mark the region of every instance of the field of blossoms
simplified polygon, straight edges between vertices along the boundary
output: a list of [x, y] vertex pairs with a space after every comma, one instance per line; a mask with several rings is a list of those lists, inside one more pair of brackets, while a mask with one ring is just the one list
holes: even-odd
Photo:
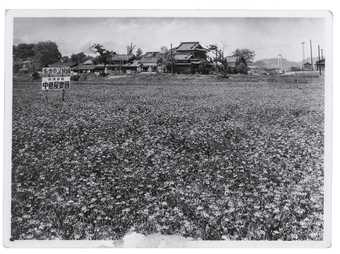
[[219, 240], [321, 240], [323, 236], [323, 128], [324, 114], [323, 83], [318, 79], [297, 83], [285, 81], [222, 80], [179, 78], [172, 80], [167, 76], [154, 78], [150, 76], [139, 82], [138, 79], [123, 81], [118, 79], [105, 82], [73, 83], [70, 89], [66, 91], [65, 102], [61, 103], [61, 92], [49, 91], [47, 95], [41, 92], [39, 83], [14, 83], [13, 95], [12, 186], [12, 239], [65, 239], [118, 240], [129, 232], [148, 234], [178, 235], [192, 239]]

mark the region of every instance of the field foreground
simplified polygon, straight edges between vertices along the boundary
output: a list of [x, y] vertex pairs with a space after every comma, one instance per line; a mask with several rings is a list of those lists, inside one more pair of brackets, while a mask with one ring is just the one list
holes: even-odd
[[249, 82], [184, 80], [174, 83], [166, 79], [139, 83], [135, 80], [126, 85], [114, 80], [109, 83], [74, 83], [66, 93], [66, 102], [60, 102], [60, 92], [48, 92], [47, 99], [41, 91], [39, 83], [15, 83], [13, 91], [12, 206], [12, 239], [121, 239], [127, 232], [173, 234], [195, 239], [214, 240], [228, 239], [237, 240], [321, 240], [323, 233], [323, 85], [318, 78], [302, 84], [264, 81]]

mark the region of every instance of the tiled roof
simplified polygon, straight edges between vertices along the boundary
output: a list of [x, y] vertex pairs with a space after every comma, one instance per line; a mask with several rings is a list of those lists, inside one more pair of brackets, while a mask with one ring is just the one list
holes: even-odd
[[188, 60], [193, 56], [190, 54], [175, 54], [174, 59], [177, 60]]
[[75, 70], [94, 70], [96, 66], [95, 65], [85, 64], [87, 65], [83, 64], [81, 64], [76, 66], [72, 69]]
[[156, 63], [156, 65], [159, 60], [159, 58], [155, 57], [142, 57], [142, 58], [139, 62], [142, 64], [151, 63], [155, 63]]
[[177, 48], [177, 50], [193, 50], [197, 47], [199, 43], [197, 42], [181, 42], [181, 43]]
[[112, 61], [128, 61], [133, 57], [125, 54], [117, 54], [112, 56]]
[[81, 64], [88, 65], [93, 65], [93, 63], [94, 65], [93, 60], [89, 59], [85, 61]]
[[141, 57], [156, 57], [160, 55], [160, 52], [147, 52]]
[[178, 51], [183, 51], [192, 50], [201, 49], [205, 50], [204, 49], [199, 43], [200, 42], [181, 42], [179, 46], [175, 49]]

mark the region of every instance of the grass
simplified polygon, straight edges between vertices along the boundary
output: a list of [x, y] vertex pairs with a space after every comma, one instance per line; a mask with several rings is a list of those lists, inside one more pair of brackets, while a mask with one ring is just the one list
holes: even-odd
[[213, 240], [229, 239], [240, 240], [321, 240], [323, 233], [323, 86], [317, 78], [303, 83], [278, 79], [274, 81], [243, 79], [238, 77], [227, 80], [201, 76], [176, 76], [172, 78], [165, 76], [130, 77], [94, 83], [74, 83], [66, 93], [66, 101], [62, 104], [60, 91], [48, 92], [48, 102], [40, 90], [40, 83], [15, 83], [13, 95], [12, 200], [12, 239], [121, 239], [127, 232], [175, 234], [196, 239]]

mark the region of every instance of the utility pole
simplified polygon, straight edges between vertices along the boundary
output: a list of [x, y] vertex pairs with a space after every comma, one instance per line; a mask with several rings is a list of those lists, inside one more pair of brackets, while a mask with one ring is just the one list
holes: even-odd
[[305, 54], [305, 42], [300, 43], [302, 44], [302, 65], [301, 70], [305, 69], [304, 68], [304, 64]]
[[173, 59], [172, 52], [173, 54], [172, 49], [172, 42], [170, 45], [170, 51], [171, 65], [171, 73], [173, 74], [174, 69], [173, 71], [174, 68], [173, 67]]
[[320, 59], [321, 61], [320, 56], [320, 45], [318, 45], [318, 59], [317, 70], [319, 70], [319, 74], [321, 75], [321, 72]]
[[321, 59], [324, 59], [323, 54], [323, 49], [321, 49]]
[[313, 61], [312, 48], [312, 42], [310, 39], [310, 52], [311, 62], [311, 66], [312, 70], [314, 70]]

